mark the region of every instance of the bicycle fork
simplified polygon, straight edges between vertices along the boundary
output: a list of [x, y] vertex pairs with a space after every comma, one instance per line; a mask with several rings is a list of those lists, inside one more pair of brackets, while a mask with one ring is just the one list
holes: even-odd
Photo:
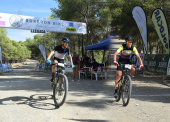
[[121, 82], [120, 86], [120, 90], [122, 94], [123, 92], [124, 80], [124, 76], [123, 75], [120, 81]]

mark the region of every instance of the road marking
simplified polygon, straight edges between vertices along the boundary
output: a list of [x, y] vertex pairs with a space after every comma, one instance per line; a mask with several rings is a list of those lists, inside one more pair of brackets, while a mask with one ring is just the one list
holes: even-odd
[[130, 95], [133, 97], [144, 96], [144, 97], [147, 96], [170, 96], [170, 94], [161, 94], [157, 95]]
[[[131, 95], [132, 99], [134, 97], [159, 97], [166, 96], [170, 96], [170, 94], [158, 94], [154, 95]], [[114, 96], [103, 96], [103, 98], [114, 98]]]

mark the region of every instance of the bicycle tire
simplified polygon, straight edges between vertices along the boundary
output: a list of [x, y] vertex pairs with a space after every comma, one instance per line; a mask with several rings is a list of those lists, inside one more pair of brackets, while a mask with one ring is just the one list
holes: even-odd
[[[67, 75], [61, 74], [59, 72], [58, 76], [59, 78], [63, 78], [64, 80], [64, 85], [63, 83], [64, 87], [64, 95], [60, 95], [63, 97], [61, 101], [59, 101], [59, 96], [56, 95], [58, 95], [60, 91], [59, 90], [59, 86], [58, 86], [55, 84], [53, 88], [53, 97], [55, 106], [59, 107], [63, 105], [66, 99], [68, 91], [68, 80], [66, 76]], [[57, 80], [57, 79], [58, 78], [54, 79]]]
[[[131, 79], [132, 78], [128, 75], [127, 74], [124, 78], [125, 82], [123, 84], [123, 91], [122, 96], [123, 106], [127, 106], [130, 100], [132, 88]], [[126, 95], [127, 93], [127, 100], [125, 99]]]

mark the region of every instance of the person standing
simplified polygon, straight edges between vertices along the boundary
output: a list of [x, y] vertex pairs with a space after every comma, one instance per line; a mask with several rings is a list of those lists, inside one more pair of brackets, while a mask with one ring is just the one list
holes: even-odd
[[75, 77], [76, 74], [78, 81], [79, 81], [78, 68], [78, 62], [79, 60], [77, 55], [75, 51], [73, 54], [72, 61], [73, 59], [73, 64], [75, 67], [73, 69], [73, 77], [72, 81], [74, 81]]

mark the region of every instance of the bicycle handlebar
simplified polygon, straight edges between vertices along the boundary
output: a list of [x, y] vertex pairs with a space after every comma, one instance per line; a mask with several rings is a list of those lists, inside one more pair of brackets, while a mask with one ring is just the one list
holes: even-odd
[[[119, 66], [120, 65], [122, 67], [126, 67], [124, 66], [128, 64], [126, 64], [122, 64], [118, 63], [117, 65]], [[132, 66], [135, 68], [140, 68], [140, 65], [135, 66], [135, 65]], [[129, 65], [133, 65], [131, 64], [129, 64]]]
[[64, 67], [64, 64], [62, 63], [56, 63], [54, 62], [50, 65], [56, 65], [57, 64], [59, 66]]

